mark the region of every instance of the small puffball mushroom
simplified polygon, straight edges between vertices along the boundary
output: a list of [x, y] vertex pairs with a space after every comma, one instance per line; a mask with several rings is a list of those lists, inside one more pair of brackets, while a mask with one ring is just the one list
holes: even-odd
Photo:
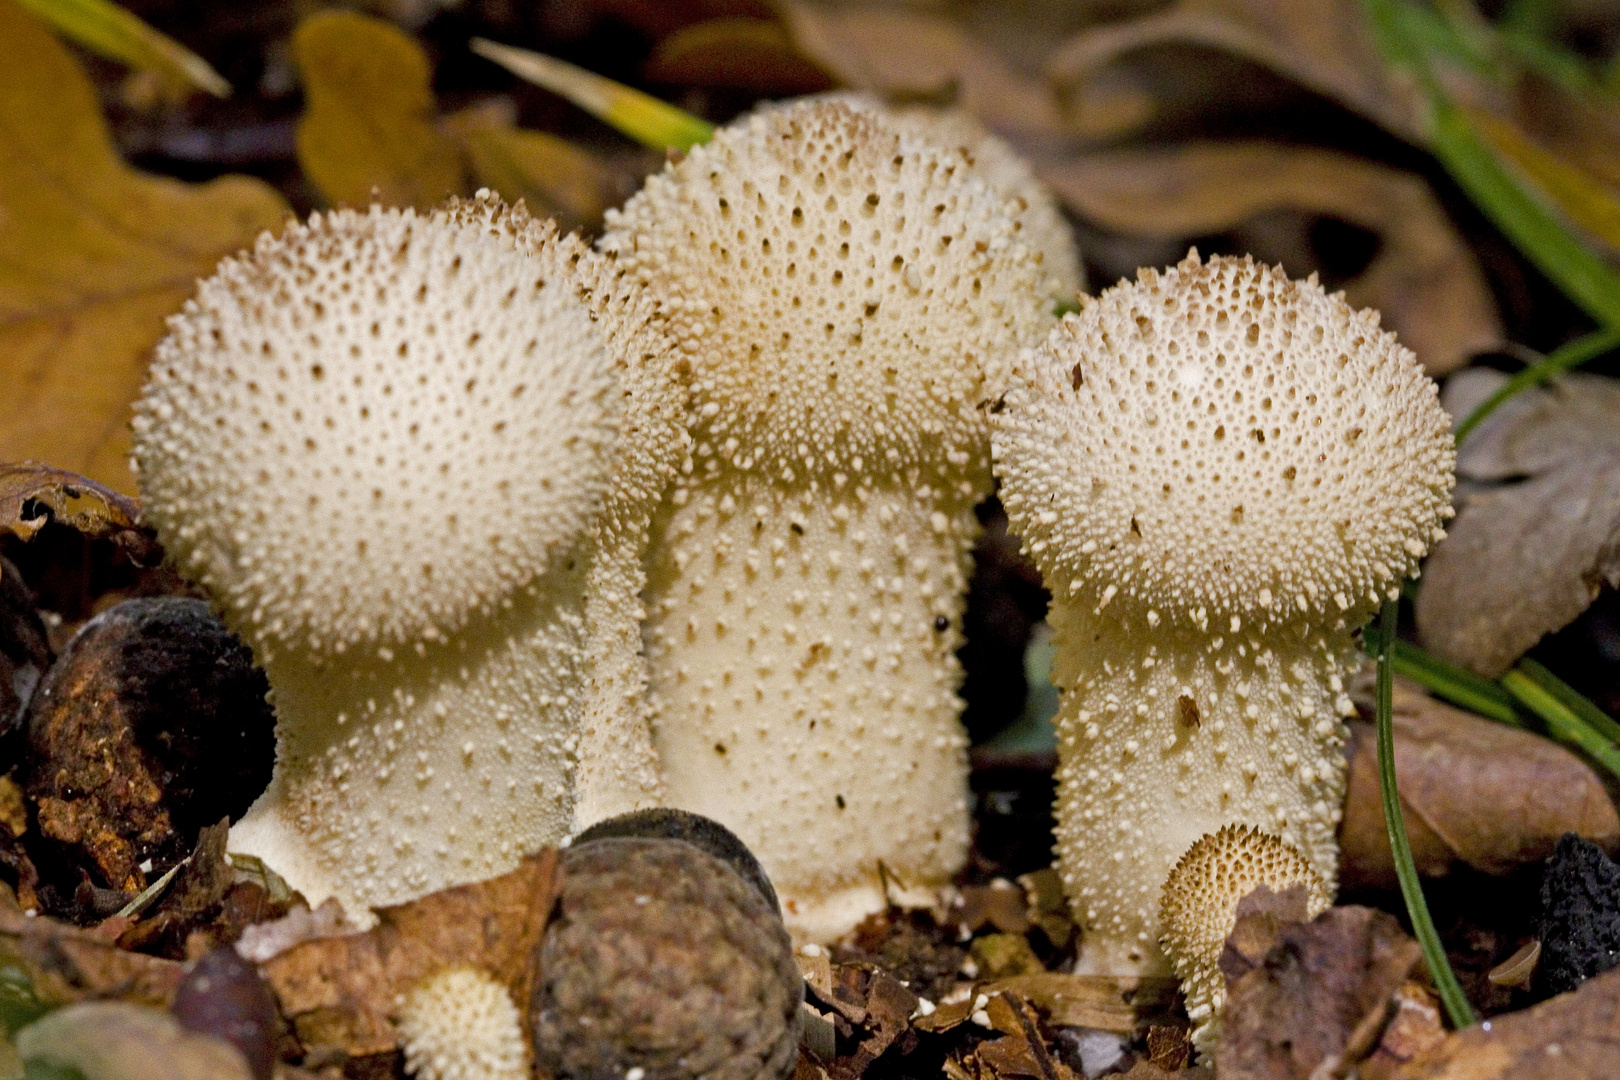
[[394, 1021], [400, 1032], [406, 1072], [419, 1080], [528, 1080], [531, 1075], [528, 1048], [519, 1011], [506, 987], [489, 974], [472, 967], [448, 968], [425, 979], [405, 995]]
[[1162, 947], [1181, 983], [1189, 1018], [1193, 1021], [1192, 1043], [1203, 1053], [1209, 1053], [1218, 1037], [1226, 983], [1218, 961], [1235, 921], [1239, 902], [1257, 887], [1266, 886], [1276, 893], [1298, 885], [1304, 888], [1306, 915], [1312, 919], [1330, 906], [1330, 896], [1321, 879], [1299, 853], [1277, 837], [1248, 826], [1229, 825], [1196, 841], [1178, 861], [1165, 883], [1161, 899]]
[[1275, 834], [1301, 854], [1331, 893], [1344, 791], [1345, 680], [1361, 662], [1353, 634], [1443, 534], [1453, 480], [1453, 441], [1433, 383], [1372, 313], [1249, 259], [1198, 260], [1196, 253], [1168, 272], [1144, 271], [1068, 316], [1040, 349], [1024, 353], [996, 421], [994, 443], [1004, 505], [1053, 594], [1054, 682], [1065, 692], [1059, 714], [1058, 853], [1065, 888], [1086, 936], [1080, 971], [1104, 974], [1164, 973], [1158, 900], [1169, 871], [1198, 837], [1237, 822]]
[[842, 103], [813, 100], [766, 108], [717, 133], [609, 216], [602, 247], [657, 300], [689, 367], [694, 466], [659, 511], [649, 552], [646, 638], [657, 747], [670, 803], [717, 818], [739, 833], [769, 870], [795, 934], [831, 938], [883, 905], [878, 862], [912, 885], [945, 881], [964, 861], [968, 838], [965, 738], [959, 723], [959, 622], [976, 523], [972, 507], [989, 491], [988, 432], [980, 405], [996, 394], [1007, 364], [1051, 325], [1041, 272], [995, 196], [962, 159]]
[[561, 853], [559, 899], [540, 946], [537, 981], [530, 1015], [537, 1063], [544, 1074], [563, 1080], [634, 1076], [648, 1080], [781, 1080], [793, 1072], [800, 1032], [803, 983], [783, 922], [763, 894], [725, 861], [687, 841], [662, 837], [611, 836], [575, 844]]
[[232, 831], [232, 849], [261, 856], [315, 905], [332, 894], [354, 913], [509, 869], [522, 854], [570, 833], [583, 671], [583, 608], [592, 524], [607, 484], [616, 422], [612, 358], [578, 291], [591, 251], [490, 196], [425, 214], [381, 209], [316, 215], [224, 263], [171, 323], [135, 412], [135, 450], [146, 514], [179, 569], [201, 583], [267, 672], [277, 714], [278, 757], [271, 785]]

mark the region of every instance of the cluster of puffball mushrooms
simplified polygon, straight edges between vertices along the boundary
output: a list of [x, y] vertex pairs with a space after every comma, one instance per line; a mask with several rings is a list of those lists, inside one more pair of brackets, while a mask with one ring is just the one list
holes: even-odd
[[[224, 263], [172, 321], [135, 414], [135, 456], [146, 514], [180, 572], [200, 583], [267, 673], [279, 724], [274, 781], [230, 834], [232, 850], [257, 855], [314, 903], [334, 896], [354, 913], [492, 875], [613, 815], [655, 805], [693, 810], [730, 826], [764, 863], [795, 941], [830, 941], [886, 902], [878, 866], [913, 888], [947, 883], [967, 858], [970, 818], [956, 651], [979, 503], [999, 477], [1002, 502], [1053, 594], [1060, 759], [1057, 854], [1089, 973], [1181, 975], [1203, 1045], [1217, 1028], [1222, 982], [1213, 964], [1238, 899], [1256, 884], [1305, 885], [1316, 909], [1333, 894], [1353, 635], [1442, 535], [1452, 483], [1452, 439], [1433, 384], [1373, 314], [1249, 259], [1188, 260], [1107, 290], [1058, 322], [1053, 308], [1082, 287], [1073, 245], [1057, 209], [1010, 150], [971, 122], [836, 96], [762, 107], [668, 166], [608, 219], [595, 248], [485, 194], [426, 214], [377, 208], [318, 214]], [[485, 994], [469, 976], [448, 975], [436, 996]]]

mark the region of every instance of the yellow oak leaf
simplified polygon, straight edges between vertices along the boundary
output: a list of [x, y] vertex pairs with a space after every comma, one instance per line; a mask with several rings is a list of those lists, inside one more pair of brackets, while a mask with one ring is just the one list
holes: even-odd
[[147, 175], [128, 167], [115, 152], [91, 85], [72, 57], [38, 21], [8, 0], [0, 0], [0, 461], [41, 460], [128, 492], [135, 486], [127, 465], [129, 405], [143, 380], [148, 352], [164, 331], [164, 317], [180, 308], [199, 276], [210, 273], [219, 259], [251, 243], [262, 230], [279, 227], [290, 211], [273, 189], [249, 177], [227, 177], [199, 186]]

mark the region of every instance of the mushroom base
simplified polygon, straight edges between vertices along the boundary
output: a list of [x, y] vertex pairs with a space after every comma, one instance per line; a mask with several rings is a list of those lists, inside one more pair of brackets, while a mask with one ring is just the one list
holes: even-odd
[[1167, 974], [1170, 968], [1159, 946], [1161, 891], [1173, 867], [1195, 840], [1228, 824], [1247, 824], [1278, 836], [1302, 854], [1331, 894], [1336, 880], [1337, 832], [1344, 797], [1343, 716], [1352, 709], [1342, 686], [1361, 656], [1347, 632], [1274, 631], [1267, 639], [1122, 625], [1072, 603], [1057, 602], [1051, 616], [1057, 639], [1053, 679], [1065, 692], [1057, 722], [1059, 742], [1057, 851], [1066, 892], [1085, 941], [1077, 972], [1099, 974]]
[[960, 618], [976, 521], [972, 513], [927, 488], [846, 488], [837, 492], [795, 491], [748, 476], [729, 476], [695, 487], [659, 524], [651, 550], [645, 634], [655, 715], [654, 732], [671, 804], [714, 818], [734, 830], [757, 855], [782, 897], [786, 923], [801, 938], [829, 940], [883, 905], [878, 864], [911, 886], [944, 882], [965, 861], [969, 837], [966, 738], [958, 720]]
[[520, 592], [510, 607], [470, 623], [451, 642], [346, 655], [319, 667], [299, 657], [280, 654], [265, 661], [278, 718], [277, 762], [271, 785], [230, 833], [231, 851], [258, 856], [316, 906], [331, 895], [362, 921], [368, 907], [399, 903], [451, 885], [484, 879], [509, 870], [524, 854], [564, 839], [572, 823], [572, 786], [578, 735], [584, 560], [576, 556], [561, 570]]

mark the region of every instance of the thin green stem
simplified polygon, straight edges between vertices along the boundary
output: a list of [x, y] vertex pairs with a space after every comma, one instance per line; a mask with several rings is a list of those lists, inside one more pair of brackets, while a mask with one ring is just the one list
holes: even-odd
[[1550, 690], [1539, 684], [1521, 665], [1503, 675], [1500, 683], [1523, 705], [1546, 723], [1548, 731], [1555, 739], [1578, 748], [1607, 769], [1613, 776], [1620, 777], [1620, 748]]
[[1620, 723], [1555, 675], [1543, 665], [1531, 658], [1523, 658], [1517, 666], [1539, 685], [1561, 701], [1591, 726], [1611, 741], [1620, 744]]
[[1385, 603], [1381, 613], [1377, 663], [1376, 733], [1382, 803], [1396, 872], [1412, 925], [1448, 1016], [1455, 1028], [1462, 1029], [1476, 1024], [1475, 1015], [1452, 969], [1426, 904], [1412, 854], [1400, 806], [1395, 769], [1393, 735], [1393, 670], [1392, 653], [1396, 632], [1398, 603]]
[[1523, 723], [1515, 707], [1514, 698], [1495, 683], [1445, 662], [1406, 642], [1396, 641], [1392, 648], [1393, 672], [1418, 683], [1442, 698], [1470, 711], [1507, 725], [1522, 727]]
[[1489, 415], [1502, 404], [1522, 391], [1545, 383], [1571, 369], [1620, 347], [1620, 328], [1607, 328], [1593, 332], [1563, 346], [1539, 362], [1515, 374], [1457, 425], [1454, 431], [1454, 439], [1458, 445]]

